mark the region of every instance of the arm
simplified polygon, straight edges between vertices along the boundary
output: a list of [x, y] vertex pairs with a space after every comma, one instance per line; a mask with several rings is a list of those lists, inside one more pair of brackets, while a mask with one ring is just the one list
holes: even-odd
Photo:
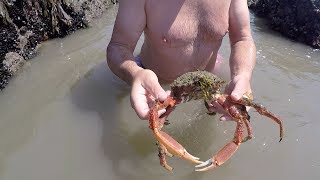
[[[229, 35], [231, 47], [230, 64], [231, 80], [227, 86], [226, 85], [225, 93], [230, 94], [234, 100], [238, 100], [242, 97], [244, 93], [251, 93], [251, 89], [250, 82], [254, 66], [255, 66], [256, 50], [250, 30], [250, 26], [249, 13], [247, 6], [247, 1], [243, 0], [231, 0], [231, 3], [229, 11]], [[212, 102], [210, 109], [219, 113], [224, 114], [220, 119], [223, 120], [231, 120], [232, 118], [228, 116], [223, 107], [217, 102]]]
[[146, 18], [144, 6], [145, 0], [120, 0], [118, 12], [115, 23], [111, 40], [107, 48], [107, 61], [110, 68], [116, 75], [126, 82], [131, 85], [136, 74], [139, 70], [143, 69], [137, 65], [134, 60], [133, 52], [135, 48], [136, 44], [142, 33], [146, 25]]
[[107, 48], [107, 61], [109, 66], [113, 73], [132, 86], [130, 100], [133, 108], [141, 119], [147, 119], [148, 113], [150, 109], [148, 105], [150, 101], [155, 98], [161, 100], [165, 100], [168, 94], [163, 90], [158, 81], [156, 74], [152, 71], [139, 67], [134, 60], [133, 52], [137, 43], [137, 42], [146, 26], [145, 0], [121, 0], [119, 3], [119, 8], [115, 23], [111, 40]]
[[251, 35], [250, 25], [249, 12], [247, 5], [247, 1], [243, 0], [231, 0], [231, 3], [229, 11], [229, 34], [231, 46], [230, 64], [231, 78], [231, 82], [227, 90], [232, 96], [237, 101], [243, 94], [247, 92], [251, 93], [250, 81], [255, 64], [256, 60], [256, 48], [253, 39]]

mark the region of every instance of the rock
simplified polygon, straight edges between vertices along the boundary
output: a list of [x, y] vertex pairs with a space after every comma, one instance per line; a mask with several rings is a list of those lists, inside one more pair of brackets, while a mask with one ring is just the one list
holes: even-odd
[[26, 62], [23, 57], [18, 54], [19, 53], [14, 52], [10, 52], [5, 55], [5, 60], [2, 62], [4, 69], [12, 75], [14, 75], [25, 63]]
[[271, 28], [294, 40], [305, 43], [315, 48], [320, 48], [320, 0], [248, 0], [248, 4], [250, 9], [258, 16], [266, 18]]
[[66, 36], [81, 28], [86, 28], [92, 20], [94, 18], [101, 15], [109, 6], [117, 2], [117, 0], [19, 0], [0, 0], [0, 91], [8, 82], [8, 80], [12, 74], [15, 74], [24, 61], [33, 58], [36, 54], [41, 42], [53, 38]]
[[5, 87], [8, 83], [9, 79], [11, 76], [11, 74], [4, 68], [2, 63], [0, 63], [0, 90], [4, 89]]
[[93, 1], [87, 1], [82, 4], [81, 5], [81, 6], [84, 11], [86, 19], [86, 23], [90, 23], [93, 19], [102, 15], [106, 8], [108, 8], [111, 4], [115, 4], [118, 2], [115, 0], [95, 0]]

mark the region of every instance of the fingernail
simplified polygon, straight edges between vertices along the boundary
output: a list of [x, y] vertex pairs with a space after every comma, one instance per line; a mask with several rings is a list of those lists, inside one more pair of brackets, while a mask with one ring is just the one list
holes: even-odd
[[166, 109], [163, 109], [158, 111], [158, 115], [159, 117], [166, 112]]
[[220, 119], [220, 121], [226, 121], [226, 117], [225, 116], [221, 116]]
[[164, 92], [165, 93], [160, 93], [158, 97], [160, 100], [165, 100], [167, 98], [167, 94]]
[[240, 99], [240, 98], [239, 94], [232, 94], [233, 98], [236, 100]]

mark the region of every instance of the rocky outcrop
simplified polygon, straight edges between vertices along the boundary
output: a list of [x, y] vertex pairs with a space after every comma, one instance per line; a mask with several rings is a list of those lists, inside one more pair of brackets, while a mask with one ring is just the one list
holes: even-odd
[[248, 0], [248, 4], [250, 9], [257, 15], [261, 17], [265, 17], [268, 21], [271, 28], [294, 40], [305, 43], [315, 48], [320, 48], [320, 0]]
[[71, 33], [80, 28], [86, 28], [92, 19], [102, 14], [109, 5], [116, 3], [116, 0], [18, 0], [0, 0], [0, 89], [3, 89], [8, 82], [9, 77], [15, 73], [23, 63], [20, 63], [35, 56], [42, 41], [53, 38], [59, 37], [63, 37]]
[[8, 53], [7, 53], [3, 62], [2, 63], [4, 68], [11, 74], [15, 74], [25, 63], [26, 62], [23, 57], [18, 54], [19, 53], [14, 52], [10, 52]]

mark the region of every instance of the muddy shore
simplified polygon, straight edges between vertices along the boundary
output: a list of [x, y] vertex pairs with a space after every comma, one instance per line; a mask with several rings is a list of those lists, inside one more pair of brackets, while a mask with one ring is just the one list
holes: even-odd
[[0, 89], [4, 88], [8, 82], [10, 76], [14, 75], [23, 64], [28, 60], [32, 58], [36, 55], [38, 49], [43, 41], [54, 38], [61, 38], [81, 28], [87, 28], [90, 24], [93, 18], [100, 16], [108, 7], [116, 3], [116, 0], [86, 0], [82, 1], [70, 0], [24, 0], [20, 1], [8, 0], [0, 0]]

